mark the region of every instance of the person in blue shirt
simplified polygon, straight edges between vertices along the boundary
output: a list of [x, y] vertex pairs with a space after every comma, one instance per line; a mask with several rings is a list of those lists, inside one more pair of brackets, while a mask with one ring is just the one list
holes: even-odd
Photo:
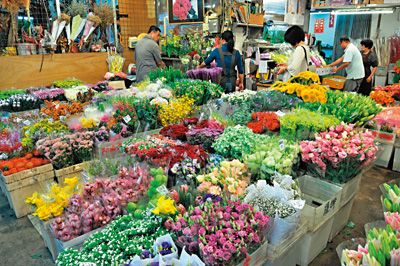
[[215, 60], [218, 66], [223, 68], [222, 76], [220, 85], [224, 88], [226, 93], [232, 92], [236, 90], [236, 83], [237, 77], [235, 68], [236, 66], [239, 73], [239, 91], [243, 90], [244, 74], [244, 70], [240, 53], [234, 49], [234, 37], [232, 31], [226, 31], [222, 34], [221, 39], [222, 47], [214, 49], [210, 55], [205, 59], [205, 61], [195, 68], [202, 68], [209, 64]]

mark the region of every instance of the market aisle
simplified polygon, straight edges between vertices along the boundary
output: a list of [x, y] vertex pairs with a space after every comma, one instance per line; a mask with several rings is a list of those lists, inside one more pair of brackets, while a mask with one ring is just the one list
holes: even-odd
[[[0, 191], [0, 253], [1, 261], [0, 265], [5, 266], [49, 266], [55, 265], [52, 260], [51, 255], [47, 248], [44, 245], [42, 238], [33, 226], [27, 217], [25, 217], [18, 219], [15, 217], [14, 212], [10, 209], [6, 196]], [[39, 257], [30, 257], [38, 254], [42, 255]]]
[[[27, 217], [17, 219], [10, 208], [4, 195], [0, 190], [0, 255], [3, 261], [0, 265], [11, 266], [40, 266], [55, 265], [52, 261], [50, 253], [44, 245], [44, 242]], [[381, 193], [379, 189], [380, 184], [396, 178], [400, 178], [400, 173], [391, 171], [378, 167], [374, 167], [363, 176], [360, 190], [356, 197], [350, 218], [356, 225], [355, 229], [351, 229], [351, 234], [347, 235], [345, 231], [351, 228], [346, 228], [327, 246], [326, 253], [319, 255], [310, 266], [336, 266], [340, 265], [336, 252], [336, 246], [346, 240], [355, 237], [365, 237], [364, 224], [376, 220], [383, 219], [383, 214], [380, 199]], [[30, 257], [39, 254], [42, 256], [35, 258]]]

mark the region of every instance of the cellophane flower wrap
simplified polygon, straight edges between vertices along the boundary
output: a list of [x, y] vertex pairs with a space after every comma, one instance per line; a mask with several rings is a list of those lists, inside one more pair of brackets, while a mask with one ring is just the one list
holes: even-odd
[[178, 236], [177, 243], [188, 246], [188, 251], [193, 252], [199, 249], [202, 258], [206, 265], [229, 265], [235, 262], [237, 263], [245, 258], [247, 253], [252, 253], [263, 241], [263, 234], [267, 227], [270, 219], [269, 217], [258, 212], [249, 204], [243, 203], [239, 200], [235, 201], [230, 200], [222, 202], [206, 202], [204, 206], [200, 207], [190, 208], [187, 215], [175, 222], [172, 226], [173, 231]]
[[243, 196], [244, 191], [250, 181], [249, 179], [249, 175], [246, 173], [247, 169], [246, 165], [237, 160], [232, 161], [223, 161], [218, 167], [214, 167], [210, 174], [200, 175], [197, 176], [197, 180], [200, 184], [197, 190], [201, 193], [207, 193], [218, 196], [225, 195], [239, 197]]
[[307, 163], [308, 169], [313, 173], [324, 179], [337, 183], [345, 183], [360, 174], [366, 166], [367, 166], [375, 159], [378, 148], [375, 144], [373, 135], [370, 131], [360, 132], [354, 129], [354, 125], [342, 123], [339, 125], [330, 127], [329, 131], [318, 134], [316, 134], [316, 141], [304, 141], [300, 142], [302, 160]]

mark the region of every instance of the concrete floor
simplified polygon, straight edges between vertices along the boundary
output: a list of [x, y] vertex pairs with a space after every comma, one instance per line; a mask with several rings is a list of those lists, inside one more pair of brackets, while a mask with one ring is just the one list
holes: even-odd
[[[27, 217], [17, 219], [8, 204], [6, 197], [0, 192], [0, 265], [7, 266], [47, 266], [54, 265], [51, 256], [42, 239]], [[380, 199], [381, 193], [379, 189], [380, 184], [400, 177], [400, 173], [386, 170], [375, 166], [362, 177], [361, 189], [356, 196], [350, 217], [350, 220], [354, 222], [356, 226], [352, 229], [350, 235], [345, 234], [345, 231], [351, 228], [344, 228], [335, 239], [334, 238], [332, 243], [328, 243], [325, 254], [321, 254], [309, 265], [314, 266], [335, 266], [340, 265], [336, 252], [336, 246], [346, 240], [356, 237], [365, 237], [364, 228], [364, 224], [374, 221], [383, 219], [383, 214]], [[30, 256], [40, 255], [40, 257], [32, 257]]]

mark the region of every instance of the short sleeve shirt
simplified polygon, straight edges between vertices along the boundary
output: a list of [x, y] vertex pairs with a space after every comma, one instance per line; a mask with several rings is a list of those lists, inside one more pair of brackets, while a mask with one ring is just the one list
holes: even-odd
[[346, 67], [347, 79], [360, 79], [364, 78], [365, 75], [363, 62], [361, 53], [359, 51], [356, 47], [356, 46], [351, 43], [350, 43], [344, 51], [344, 56], [343, 63], [349, 62], [350, 64]]
[[157, 63], [162, 61], [160, 53], [158, 44], [150, 36], [146, 35], [136, 44], [135, 52], [136, 68], [136, 78], [137, 82], [143, 81], [150, 72], [150, 70], [155, 71], [157, 70]]

